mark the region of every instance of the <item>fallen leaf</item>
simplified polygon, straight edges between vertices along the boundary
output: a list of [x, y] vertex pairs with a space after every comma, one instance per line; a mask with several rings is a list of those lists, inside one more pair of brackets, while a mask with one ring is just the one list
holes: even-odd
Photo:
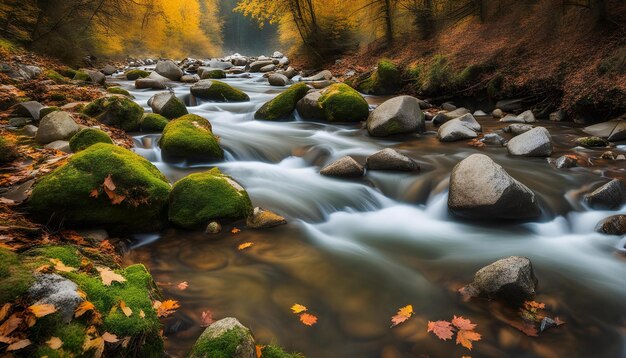
[[235, 229], [234, 227], [231, 231], [232, 234], [239, 234], [237, 233], [241, 232], [241, 230], [235, 227]]
[[96, 198], [96, 200], [99, 196], [99, 194], [98, 189], [94, 189], [91, 191], [90, 192], [89, 196], [92, 198]]
[[98, 272], [99, 272], [104, 285], [109, 286], [114, 282], [119, 282], [121, 283], [127, 281], [124, 277], [105, 267], [97, 267]]
[[87, 294], [83, 291], [79, 289], [79, 290], [76, 291], [79, 296], [84, 300], [86, 300], [87, 296]]
[[160, 317], [166, 317], [174, 313], [180, 306], [181, 305], [177, 302], [179, 301], [171, 300], [167, 300], [162, 302], [158, 301], [154, 302], [153, 306], [157, 311], [157, 316]]
[[470, 350], [472, 349], [472, 341], [477, 341], [481, 340], [481, 335], [478, 333], [471, 330], [459, 330], [457, 333], [456, 343], [461, 345]]
[[40, 304], [38, 305], [33, 305], [29, 307], [28, 306], [28, 310], [37, 318], [40, 318], [56, 312], [57, 310], [55, 306], [51, 304]]
[[126, 305], [126, 303], [122, 300], [121, 299], [119, 303], [121, 311], [128, 317], [130, 317], [132, 314], [132, 309]]
[[542, 303], [534, 301], [527, 301], [523, 303], [525, 307], [530, 310], [535, 310], [544, 309], [545, 307], [545, 303]]
[[51, 337], [50, 340], [46, 341], [46, 343], [51, 349], [55, 350], [59, 349], [63, 345], [63, 341], [60, 338], [56, 337]]
[[300, 316], [300, 320], [304, 325], [311, 326], [317, 323], [318, 318], [315, 316], [311, 314], [307, 313], [302, 313]]
[[31, 341], [28, 339], [24, 339], [9, 345], [6, 349], [6, 351], [14, 351], [22, 349], [30, 345], [31, 345]]
[[40, 266], [34, 270], [35, 273], [48, 272], [51, 268], [51, 266], [49, 265], [44, 265]]
[[177, 286], [178, 289], [182, 291], [186, 290], [187, 289], [189, 285], [188, 282], [184, 281], [184, 282], [179, 283]]
[[565, 324], [565, 321], [562, 321], [559, 317], [555, 317], [554, 320], [556, 325], [559, 326]]
[[54, 268], [56, 271], [65, 272], [71, 272], [76, 271], [76, 268], [70, 267], [65, 265], [61, 260], [52, 258], [49, 260], [54, 264]]
[[84, 314], [89, 311], [94, 311], [95, 307], [91, 302], [87, 301], [83, 301], [77, 308], [75, 311], [74, 317], [79, 318], [77, 317], [81, 317]]
[[252, 246], [253, 246], [254, 243], [250, 242], [246, 242], [246, 243], [241, 244], [238, 246], [238, 250], [243, 250]]
[[8, 315], [12, 305], [11, 303], [5, 303], [0, 310], [0, 322], [4, 321]]
[[476, 324], [471, 323], [470, 319], [466, 319], [461, 316], [457, 317], [458, 316], [454, 316], [452, 320], [452, 324], [460, 330], [474, 330], [476, 326]]
[[117, 343], [119, 340], [116, 335], [112, 334], [108, 332], [105, 332], [102, 336], [102, 340], [103, 338], [104, 342], [111, 343]]
[[207, 327], [211, 325], [214, 322], [213, 315], [212, 311], [208, 310], [207, 311], [203, 311], [201, 314], [201, 327]]
[[262, 350], [266, 347], [261, 345], [256, 345], [256, 356], [257, 358], [261, 358], [262, 356]]
[[21, 323], [23, 321], [21, 317], [20, 319], [16, 314], [13, 314], [13, 315], [1, 325], [0, 326], [0, 336], [7, 336], [11, 334]]
[[307, 307], [304, 306], [299, 304], [294, 304], [291, 308], [292, 312], [296, 314], [298, 314], [307, 311]]
[[391, 327], [394, 327], [404, 322], [410, 318], [413, 314], [414, 313], [412, 305], [408, 305], [406, 306], [401, 308], [391, 319], [392, 324]]
[[121, 342], [121, 345], [123, 348], [127, 348], [131, 340], [131, 338], [132, 337], [128, 336], [124, 338], [123, 338]]
[[145, 317], [145, 312], [142, 310], [140, 310], [139, 314], [140, 318], [144, 319]]
[[116, 187], [112, 179], [112, 177], [110, 173], [105, 179], [103, 183], [103, 187], [111, 191], [115, 191]]
[[431, 332], [435, 334], [439, 339], [444, 340], [451, 339], [453, 335], [453, 328], [450, 322], [441, 320], [439, 321], [428, 321], [427, 332]]
[[104, 351], [104, 343], [105, 343], [102, 337], [97, 337], [92, 339], [90, 336], [87, 336], [82, 347], [84, 352], [87, 352], [93, 349], [94, 351], [93, 357], [96, 358], [100, 358], [102, 355]]

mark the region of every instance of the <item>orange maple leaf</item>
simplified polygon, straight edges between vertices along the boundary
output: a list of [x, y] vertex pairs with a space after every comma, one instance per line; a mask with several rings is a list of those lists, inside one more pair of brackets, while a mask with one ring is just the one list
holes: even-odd
[[476, 324], [471, 323], [470, 319], [466, 319], [461, 316], [458, 317], [453, 315], [452, 324], [460, 330], [471, 330], [475, 329], [476, 325]]
[[457, 338], [455, 343], [460, 344], [470, 350], [472, 349], [472, 341], [477, 341], [481, 340], [481, 335], [478, 333], [471, 330], [459, 330], [457, 333]]
[[439, 339], [444, 340], [451, 339], [453, 335], [453, 328], [450, 322], [441, 320], [439, 321], [428, 321], [427, 332], [431, 332], [435, 334]]
[[237, 228], [233, 228], [231, 231], [232, 234], [239, 234], [237, 233], [241, 232], [241, 230]]
[[304, 325], [311, 326], [317, 323], [318, 318], [315, 316], [311, 314], [307, 313], [302, 313], [300, 316], [300, 320]]
[[74, 317], [79, 317], [89, 311], [94, 311], [95, 307], [91, 302], [87, 301], [83, 301], [77, 308], [75, 311]]
[[266, 347], [261, 345], [256, 345], [256, 356], [257, 358], [261, 358], [262, 356], [262, 350]]
[[167, 300], [162, 302], [158, 301], [154, 301], [153, 303], [153, 307], [157, 310], [157, 316], [160, 317], [166, 317], [172, 314], [179, 308], [180, 308], [180, 303], [179, 305], [178, 301], [172, 300]]
[[238, 247], [238, 250], [243, 250], [248, 248], [254, 245], [255, 244], [251, 242], [247, 242], [242, 244], [241, 243]]

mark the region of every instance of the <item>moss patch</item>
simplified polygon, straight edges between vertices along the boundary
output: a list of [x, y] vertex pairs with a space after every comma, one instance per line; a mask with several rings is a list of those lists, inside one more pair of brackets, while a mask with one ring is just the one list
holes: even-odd
[[27, 292], [28, 289], [33, 281], [32, 272], [20, 262], [18, 255], [4, 248], [0, 248], [0, 305], [1, 305], [14, 300]]
[[190, 114], [171, 121], [166, 125], [163, 131], [163, 135], [159, 142], [164, 157], [170, 160], [179, 160], [218, 161], [223, 159], [224, 154], [217, 137], [213, 135], [210, 123], [205, 119], [196, 115]]
[[358, 84], [357, 89], [362, 93], [382, 95], [395, 93], [400, 88], [401, 74], [396, 65], [388, 59], [381, 59], [378, 63], [377, 69], [373, 72], [371, 76]]
[[[34, 186], [30, 202], [33, 213], [46, 222], [51, 219], [55, 221], [63, 221], [71, 226], [88, 226], [125, 229], [133, 231], [153, 230], [159, 226], [166, 208], [170, 187], [166, 178], [146, 159], [126, 149], [109, 144], [99, 143], [91, 146], [70, 158], [68, 163], [46, 176]], [[115, 194], [125, 196], [121, 203], [113, 204], [103, 189], [104, 179], [110, 175], [116, 186]], [[93, 198], [95, 189], [97, 196]]]
[[149, 76], [150, 72], [142, 70], [136, 69], [132, 70], [130, 70], [125, 73], [125, 75], [128, 81], [129, 80], [134, 81], [140, 78], [145, 78]]
[[5, 138], [0, 135], [0, 165], [6, 164], [14, 160], [17, 156], [17, 151], [14, 144]]
[[221, 173], [219, 169], [215, 168], [207, 172], [192, 174], [180, 180], [174, 185], [170, 196], [169, 215], [170, 221], [179, 226], [186, 228], [196, 228], [205, 225], [214, 220], [236, 220], [245, 218], [252, 213], [252, 204], [246, 191], [230, 177]]
[[320, 104], [327, 120], [333, 122], [355, 122], [367, 119], [369, 112], [369, 107], [365, 99], [355, 90], [345, 84], [334, 84], [323, 91], [319, 101]]
[[133, 96], [126, 90], [120, 87], [111, 87], [107, 88], [107, 90], [108, 93], [121, 95], [131, 98], [133, 98]]
[[226, 78], [226, 74], [223, 70], [215, 69], [215, 70], [202, 71], [202, 79], [221, 79]]
[[143, 108], [128, 98], [119, 96], [106, 96], [98, 99], [90, 103], [84, 108], [82, 112], [87, 115], [97, 119], [99, 122], [122, 129], [126, 131], [138, 131], [144, 111]]
[[215, 80], [202, 80], [191, 86], [191, 94], [199, 98], [224, 102], [238, 102], [249, 101], [250, 99], [248, 95], [242, 91], [229, 85], [230, 84]]
[[192, 349], [191, 354], [192, 357], [221, 358], [230, 358], [234, 357], [237, 348], [246, 336], [246, 332], [241, 329], [234, 328], [226, 332], [218, 338], [210, 339], [202, 339], [198, 340]]
[[262, 350], [262, 357], [269, 358], [305, 358], [301, 353], [289, 353], [284, 351], [281, 347], [273, 345], [266, 345]]
[[152, 113], [148, 113], [143, 116], [141, 123], [141, 131], [150, 133], [157, 132], [162, 132], [166, 126], [169, 122], [167, 118], [166, 118], [161, 115]]
[[65, 83], [67, 82], [67, 78], [60, 74], [56, 71], [51, 69], [47, 69], [43, 73], [45, 77], [55, 82], [60, 84]]
[[283, 119], [292, 114], [296, 107], [297, 102], [307, 94], [309, 87], [304, 83], [299, 83], [290, 87], [285, 91], [270, 101], [264, 104], [255, 114], [255, 119], [270, 120], [274, 120]]
[[99, 143], [104, 143], [113, 144], [112, 140], [107, 133], [101, 130], [94, 128], [86, 128], [81, 130], [77, 133], [71, 138], [69, 143], [71, 150], [75, 153], [85, 149], [94, 144]]
[[91, 78], [86, 72], [82, 71], [76, 71], [75, 75], [73, 78], [73, 80], [81, 81], [86, 82], [91, 82]]

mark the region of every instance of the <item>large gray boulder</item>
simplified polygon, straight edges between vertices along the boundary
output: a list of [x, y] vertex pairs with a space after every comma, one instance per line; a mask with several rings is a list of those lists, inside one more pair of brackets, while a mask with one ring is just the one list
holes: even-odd
[[76, 133], [80, 130], [79, 126], [74, 120], [69, 113], [61, 111], [57, 111], [49, 114], [41, 120], [36, 134], [35, 139], [38, 143], [47, 144], [59, 140], [68, 140]]
[[551, 137], [549, 131], [543, 127], [536, 127], [511, 139], [507, 144], [507, 149], [511, 155], [533, 157], [547, 157], [551, 155], [553, 149]]
[[619, 209], [622, 205], [626, 204], [626, 188], [620, 179], [614, 179], [590, 193], [585, 195], [584, 198], [585, 203], [590, 207], [594, 209], [605, 210], [612, 210]]
[[[193, 358], [222, 357], [237, 358], [257, 358], [255, 340], [250, 330], [244, 326], [235, 318], [230, 317], [219, 320], [215, 322], [205, 329], [194, 345], [188, 357]], [[208, 350], [212, 347], [212, 351]]]
[[514, 136], [517, 136], [524, 133], [529, 131], [534, 128], [532, 125], [527, 124], [515, 123], [517, 124], [512, 124], [508, 126], [503, 129], [505, 133], [510, 133]]
[[367, 130], [371, 136], [382, 137], [396, 134], [420, 132], [421, 134], [425, 129], [425, 124], [424, 115], [420, 107], [420, 102], [417, 98], [409, 96], [399, 96], [386, 101], [371, 112], [367, 120]]
[[259, 61], [256, 61], [251, 63], [250, 66], [250, 72], [260, 72], [260, 70], [264, 67], [269, 65], [273, 65], [273, 61], [271, 60], [263, 60]]
[[155, 68], [155, 72], [162, 76], [174, 81], [179, 81], [184, 73], [177, 64], [170, 60], [162, 60], [157, 62], [157, 64]]
[[323, 119], [324, 115], [323, 110], [319, 103], [319, 101], [322, 95], [320, 91], [313, 91], [309, 93], [298, 102], [296, 107], [298, 112], [302, 118], [307, 119]]
[[101, 71], [104, 75], [109, 76], [110, 76], [116, 73], [117, 72], [117, 68], [109, 64], [107, 64]]
[[42, 71], [40, 67], [21, 64], [16, 64], [0, 63], [0, 72], [4, 73], [13, 79], [18, 80], [30, 80], [35, 78], [40, 75]]
[[170, 79], [163, 76], [153, 71], [148, 77], [142, 78], [138, 78], [135, 82], [135, 87], [138, 89], [166, 89], [169, 81], [170, 83]]
[[386, 148], [369, 156], [366, 160], [366, 165], [369, 170], [381, 170], [404, 171], [417, 171], [421, 169], [418, 164], [410, 158], [390, 148]]
[[184, 103], [172, 93], [168, 92], [163, 92], [155, 95], [149, 99], [148, 104], [151, 108], [153, 112], [162, 116], [168, 119], [173, 119], [181, 117], [189, 113]]
[[263, 67], [259, 70], [262, 73], [266, 73], [271, 72], [276, 70], [276, 65], [272, 64], [270, 64]]
[[478, 136], [477, 132], [481, 131], [481, 126], [471, 114], [468, 113], [457, 118], [451, 120], [443, 124], [438, 131], [438, 139], [443, 142], [452, 142], [462, 140], [475, 138]]
[[346, 156], [335, 161], [322, 168], [320, 172], [321, 175], [339, 177], [360, 177], [364, 175], [364, 167], [357, 162], [350, 156]]
[[28, 102], [23, 102], [16, 105], [15, 106], [13, 111], [14, 115], [21, 117], [30, 118], [36, 121], [40, 119], [40, 114], [41, 109], [45, 106], [36, 101], [26, 101]]
[[626, 140], [626, 120], [614, 120], [589, 126], [584, 128], [583, 131], [588, 134], [599, 137], [604, 138], [610, 141], [619, 141]]
[[102, 72], [88, 69], [80, 69], [80, 71], [86, 73], [89, 77], [91, 82], [93, 83], [100, 84], [104, 84], [106, 80], [106, 77]]
[[500, 219], [523, 220], [537, 218], [541, 212], [534, 194], [530, 189], [510, 176], [502, 167], [485, 155], [481, 154], [473, 154], [459, 163], [453, 168], [450, 180], [448, 206], [451, 212], [458, 216], [473, 219], [495, 220]]
[[604, 234], [611, 235], [621, 236], [622, 235], [626, 235], [626, 215], [615, 215], [604, 219], [598, 223], [596, 227], [596, 231]]
[[[471, 112], [467, 109], [462, 107], [449, 111], [444, 111], [440, 112], [434, 117], [432, 121], [434, 126], [440, 126], [449, 121], [453, 119], [458, 118], [466, 114], [468, 114]], [[422, 104], [422, 108], [427, 108], [429, 107], [424, 107]]]
[[276, 86], [280, 87], [285, 86], [291, 81], [284, 75], [275, 73], [275, 74], [270, 75], [268, 79], [270, 85], [272, 86]]
[[516, 306], [521, 304], [525, 301], [534, 299], [538, 282], [533, 269], [532, 263], [528, 258], [516, 256], [512, 256], [497, 261], [480, 269], [475, 274], [473, 282], [462, 290], [473, 297], [482, 297], [492, 299], [499, 299], [511, 305]]

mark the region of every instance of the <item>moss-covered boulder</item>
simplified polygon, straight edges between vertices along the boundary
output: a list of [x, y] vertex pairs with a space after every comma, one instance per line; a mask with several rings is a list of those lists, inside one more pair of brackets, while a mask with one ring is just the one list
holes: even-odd
[[77, 133], [71, 138], [69, 142], [70, 148], [72, 152], [76, 153], [89, 147], [97, 143], [102, 143], [113, 144], [112, 140], [107, 133], [99, 129], [93, 128], [84, 128]]
[[296, 104], [307, 94], [309, 87], [304, 83], [299, 83], [292, 86], [282, 93], [262, 106], [255, 114], [255, 119], [266, 120], [277, 120], [286, 118], [290, 116], [296, 108]]
[[119, 96], [107, 96], [98, 99], [90, 103], [83, 109], [83, 113], [98, 120], [99, 122], [122, 129], [126, 131], [138, 131], [144, 111], [143, 108], [127, 97]]
[[215, 80], [200, 80], [193, 85], [190, 90], [192, 95], [199, 98], [221, 102], [243, 102], [251, 100], [248, 95], [242, 91], [224, 82]]
[[140, 78], [145, 78], [149, 76], [150, 72], [138, 69], [134, 69], [126, 72], [125, 75], [127, 79], [127, 80], [134, 81]]
[[226, 78], [226, 74], [224, 70], [220, 69], [210, 68], [206, 68], [202, 69], [203, 68], [199, 69], [198, 74], [199, 75], [201, 79], [222, 79]]
[[320, 107], [322, 108], [326, 120], [333, 122], [356, 122], [366, 120], [369, 114], [369, 106], [365, 99], [355, 90], [347, 85], [341, 83], [332, 85], [322, 91], [322, 94], [319, 100]]
[[608, 141], [603, 138], [602, 138], [595, 136], [592, 136], [588, 137], [581, 137], [576, 139], [575, 144], [581, 146], [591, 148], [606, 147], [610, 145]]
[[44, 71], [44, 76], [49, 79], [59, 84], [62, 84], [67, 82], [67, 78], [60, 74], [56, 71], [52, 69], [48, 69]]
[[166, 211], [167, 201], [170, 189], [170, 185], [166, 178], [146, 159], [126, 149], [110, 144], [99, 143], [91, 146], [70, 158], [67, 163], [45, 177], [33, 187], [30, 203], [33, 213], [43, 221], [62, 221], [69, 226], [80, 227], [105, 227], [109, 229], [121, 229], [133, 231], [152, 230], [159, 226]]
[[105, 75], [98, 71], [91, 70], [87, 69], [81, 69], [77, 71], [75, 77], [74, 75], [74, 80], [85, 82], [90, 82], [96, 84], [104, 84], [106, 80]]
[[144, 132], [151, 133], [162, 132], [166, 126], [169, 122], [168, 119], [161, 115], [153, 113], [146, 113], [143, 117], [141, 123], [141, 131]]
[[108, 93], [113, 94], [122, 95], [130, 98], [134, 98], [128, 91], [120, 87], [108, 87], [107, 90]]
[[0, 165], [8, 163], [14, 160], [17, 156], [17, 151], [14, 144], [6, 139], [0, 135]]
[[19, 261], [18, 255], [4, 248], [0, 248], [0, 306], [12, 301], [26, 293], [33, 280], [33, 273]]
[[164, 128], [162, 137], [159, 141], [159, 145], [164, 159], [175, 161], [180, 160], [203, 161], [219, 161], [223, 159], [224, 153], [219, 144], [219, 139], [212, 132], [212, 127], [208, 120], [196, 115], [189, 114], [169, 122]]
[[230, 317], [215, 322], [208, 327], [202, 334], [193, 346], [189, 358], [257, 358], [255, 341], [251, 331], [240, 323], [237, 319]]
[[383, 59], [378, 62], [377, 69], [366, 79], [357, 83], [356, 87], [361, 93], [381, 95], [393, 94], [400, 88], [401, 82], [401, 73], [395, 64], [389, 60]]
[[[51, 261], [59, 260], [64, 266], [75, 269], [69, 272], [52, 269], [52, 273], [38, 273], [34, 275], [34, 284], [30, 287], [28, 299], [37, 299], [55, 306], [57, 312], [38, 319], [28, 332], [28, 337], [33, 344], [28, 348], [28, 356], [69, 357], [92, 356], [93, 350], [85, 352], [83, 348], [86, 341], [96, 339], [106, 332], [116, 335], [120, 340], [127, 339], [127, 344], [103, 344], [104, 356], [126, 356], [161, 357], [163, 353], [163, 341], [160, 334], [161, 326], [152, 302], [156, 299], [160, 299], [160, 293], [151, 275], [143, 265], [133, 265], [124, 269], [118, 268], [111, 258], [94, 251], [73, 246], [47, 246], [27, 251], [20, 256], [22, 264], [30, 269], [30, 272], [45, 265], [52, 266]], [[65, 305], [76, 306], [83, 301], [89, 301], [95, 308], [78, 317], [73, 316], [75, 308], [69, 307], [69, 317], [64, 317]], [[122, 277], [108, 285], [104, 285], [99, 270], [110, 270]], [[63, 343], [61, 348], [53, 350], [46, 343], [51, 337], [59, 337]], [[120, 308], [121, 302], [132, 311], [128, 316]], [[84, 292], [83, 296], [78, 295], [77, 291]]]
[[155, 95], [149, 99], [148, 104], [151, 108], [153, 112], [161, 115], [169, 119], [173, 119], [181, 117], [188, 114], [188, 110], [182, 100], [181, 100], [172, 93], [168, 92], [163, 92]]
[[207, 172], [192, 174], [182, 179], [175, 184], [170, 195], [169, 206], [169, 218], [172, 223], [184, 228], [198, 228], [207, 225], [210, 221], [217, 220], [231, 221], [245, 218], [252, 213], [252, 205], [248, 195], [244, 188], [230, 177], [221, 173], [216, 167]]

